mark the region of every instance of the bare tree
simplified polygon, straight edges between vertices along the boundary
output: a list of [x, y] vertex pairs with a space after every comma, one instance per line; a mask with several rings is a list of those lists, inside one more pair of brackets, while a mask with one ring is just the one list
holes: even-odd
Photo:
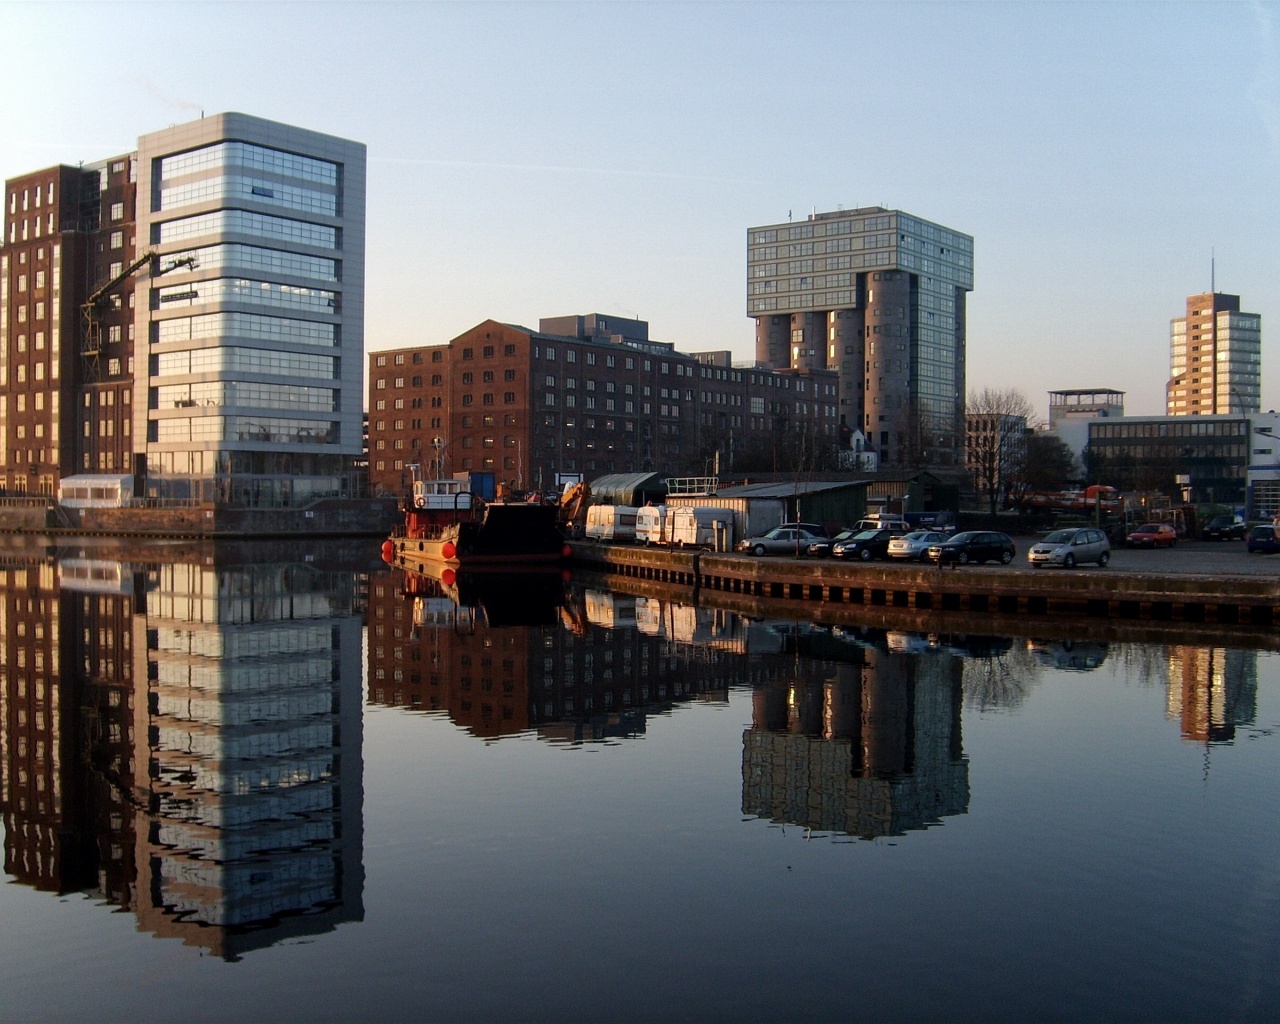
[[969, 393], [966, 411], [966, 465], [974, 477], [975, 487], [987, 496], [990, 511], [995, 513], [1000, 495], [1006, 484], [1021, 475], [1025, 453], [1025, 438], [1033, 411], [1029, 400], [1016, 389], [986, 388]]

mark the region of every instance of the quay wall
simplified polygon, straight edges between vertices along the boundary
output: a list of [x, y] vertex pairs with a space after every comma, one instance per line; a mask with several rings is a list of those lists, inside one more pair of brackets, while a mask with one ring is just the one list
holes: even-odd
[[1060, 615], [1260, 625], [1267, 626], [1280, 622], [1280, 580], [1267, 576], [1085, 571], [1073, 572], [1035, 569], [919, 566], [772, 558], [583, 543], [574, 544], [574, 563], [608, 573], [647, 579], [709, 593], [723, 592], [784, 601], [1037, 616]]
[[303, 508], [222, 508], [211, 504], [183, 506], [107, 508], [70, 508], [30, 501], [0, 505], [0, 532], [54, 535], [190, 538], [235, 538], [302, 536], [387, 535], [401, 519], [396, 499], [321, 499]]

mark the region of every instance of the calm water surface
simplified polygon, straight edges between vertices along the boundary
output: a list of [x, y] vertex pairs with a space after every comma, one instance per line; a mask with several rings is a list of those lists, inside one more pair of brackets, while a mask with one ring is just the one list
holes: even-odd
[[1072, 641], [915, 632], [856, 623], [826, 628], [693, 606], [668, 593], [626, 594], [529, 574], [495, 580], [410, 578], [378, 568], [374, 546], [7, 549], [0, 557], [0, 623], [6, 642], [0, 690], [0, 763], [6, 882], [0, 893], [0, 1016], [7, 1020], [835, 1020], [1273, 1020], [1280, 1016], [1280, 660], [1221, 635], [1106, 644], [1082, 629]]

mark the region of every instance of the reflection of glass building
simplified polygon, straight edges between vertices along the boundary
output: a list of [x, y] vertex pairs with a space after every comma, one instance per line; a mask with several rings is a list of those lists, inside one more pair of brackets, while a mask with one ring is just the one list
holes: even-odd
[[3, 759], [7, 870], [28, 884], [57, 891], [96, 890], [107, 900], [135, 913], [142, 928], [231, 958], [289, 935], [320, 933], [362, 916], [362, 788], [360, 699], [361, 620], [352, 613], [352, 576], [267, 561], [243, 567], [222, 567], [196, 562], [166, 563], [138, 573], [119, 563], [63, 564], [62, 571], [43, 565], [7, 572], [0, 612], [5, 630], [33, 641], [9, 648], [0, 694], [4, 714]]
[[1257, 712], [1257, 651], [1218, 648], [1174, 647], [1168, 653], [1167, 714], [1180, 720], [1183, 739], [1204, 742], [1226, 742], [1234, 739], [1236, 726], [1254, 723]]
[[771, 820], [867, 838], [894, 835], [938, 823], [942, 817], [966, 813], [969, 801], [968, 767], [961, 746], [962, 659], [945, 653], [916, 655], [854, 647], [861, 656], [846, 664], [815, 663], [816, 677], [756, 689], [752, 727], [744, 733], [743, 811]]

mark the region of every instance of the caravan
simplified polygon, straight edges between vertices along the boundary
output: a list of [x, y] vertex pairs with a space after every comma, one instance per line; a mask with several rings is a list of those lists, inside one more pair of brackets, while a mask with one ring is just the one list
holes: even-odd
[[585, 535], [588, 540], [617, 541], [632, 541], [636, 540], [637, 508], [630, 506], [604, 505], [594, 505], [587, 509]]
[[656, 544], [665, 545], [669, 540], [668, 526], [669, 522], [668, 507], [664, 504], [655, 506], [645, 506], [637, 510], [635, 538], [637, 543], [648, 545]]
[[733, 551], [734, 510], [720, 507], [697, 507], [681, 506], [671, 510], [669, 516], [669, 532], [671, 543], [680, 547], [697, 547], [720, 551]]

